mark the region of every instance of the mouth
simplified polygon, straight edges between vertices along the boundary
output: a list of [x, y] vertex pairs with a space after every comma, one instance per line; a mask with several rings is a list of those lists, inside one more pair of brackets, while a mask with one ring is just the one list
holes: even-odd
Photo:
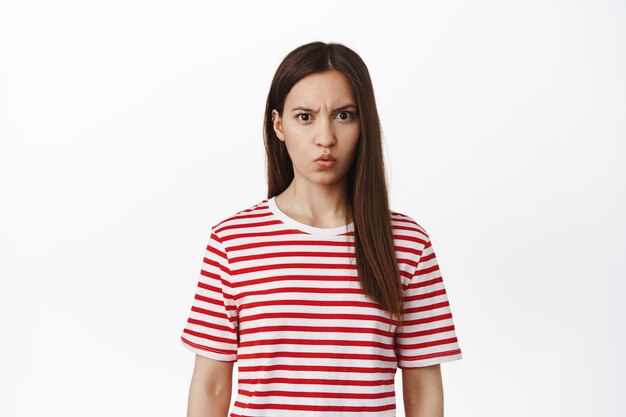
[[321, 158], [316, 160], [316, 163], [319, 169], [329, 169], [334, 167], [336, 163], [334, 159], [323, 159]]
[[335, 161], [335, 158], [331, 156], [323, 156], [319, 158], [315, 161]]

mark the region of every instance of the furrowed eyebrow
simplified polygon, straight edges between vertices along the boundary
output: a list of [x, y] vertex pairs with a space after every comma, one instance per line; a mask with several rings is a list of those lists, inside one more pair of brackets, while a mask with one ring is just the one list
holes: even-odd
[[[307, 112], [316, 113], [313, 109], [302, 106], [298, 106], [293, 108], [292, 107], [291, 111], [298, 111], [298, 110]], [[345, 110], [349, 108], [352, 108], [356, 110], [356, 108], [357, 108], [355, 104], [350, 103], [345, 105], [344, 105], [333, 110], [333, 112], [339, 111], [341, 110]]]

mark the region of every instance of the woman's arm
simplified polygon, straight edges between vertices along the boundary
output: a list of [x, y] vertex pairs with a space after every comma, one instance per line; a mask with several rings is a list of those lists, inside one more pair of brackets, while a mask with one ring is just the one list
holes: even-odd
[[403, 396], [405, 412], [406, 417], [444, 417], [444, 412], [443, 385], [442, 381], [440, 363], [435, 365], [413, 368], [408, 368], [402, 369], [403, 392]]
[[232, 385], [232, 375], [234, 362], [227, 362], [210, 359], [196, 354], [195, 364], [189, 391], [187, 417], [227, 417], [231, 399]]

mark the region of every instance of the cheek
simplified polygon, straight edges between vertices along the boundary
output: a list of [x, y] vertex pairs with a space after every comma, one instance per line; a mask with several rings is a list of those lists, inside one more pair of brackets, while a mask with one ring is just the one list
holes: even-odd
[[343, 124], [341, 124], [340, 127], [342, 134], [346, 137], [358, 137], [360, 130], [360, 124], [358, 120], [351, 123]]
[[302, 140], [305, 134], [305, 129], [289, 120], [283, 123], [283, 132], [285, 137], [289, 139], [293, 142], [297, 141]]
[[360, 134], [360, 126], [357, 124], [354, 125], [346, 126], [342, 133], [343, 138], [344, 142], [350, 144], [350, 148], [355, 147], [359, 140]]
[[308, 157], [307, 152], [304, 148], [303, 141], [299, 140], [298, 135], [288, 135], [286, 131], [285, 134], [288, 138], [285, 142], [286, 147], [292, 163], [296, 164], [300, 161]]
[[351, 160], [355, 157], [356, 151], [359, 145], [360, 140], [360, 129], [356, 128], [350, 137], [349, 143], [350, 143], [349, 148], [349, 152], [352, 156]]

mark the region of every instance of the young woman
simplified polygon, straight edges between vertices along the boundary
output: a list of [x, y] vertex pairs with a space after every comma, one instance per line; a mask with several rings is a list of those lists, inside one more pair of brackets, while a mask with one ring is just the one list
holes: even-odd
[[394, 378], [397, 368], [402, 368], [403, 396], [406, 416], [443, 416], [443, 392], [440, 363], [462, 358], [444, 285], [429, 235], [411, 216], [389, 209], [381, 140], [381, 130], [372, 84], [366, 65], [354, 51], [339, 43], [311, 42], [290, 52], [277, 69], [267, 99], [264, 126], [268, 180], [268, 197], [216, 223], [212, 228], [192, 308], [181, 338], [184, 346], [196, 354], [188, 407], [188, 416], [227, 416], [231, 400], [233, 363], [238, 362], [238, 390], [231, 416], [306, 417], [366, 416], [395, 417], [396, 411]]

